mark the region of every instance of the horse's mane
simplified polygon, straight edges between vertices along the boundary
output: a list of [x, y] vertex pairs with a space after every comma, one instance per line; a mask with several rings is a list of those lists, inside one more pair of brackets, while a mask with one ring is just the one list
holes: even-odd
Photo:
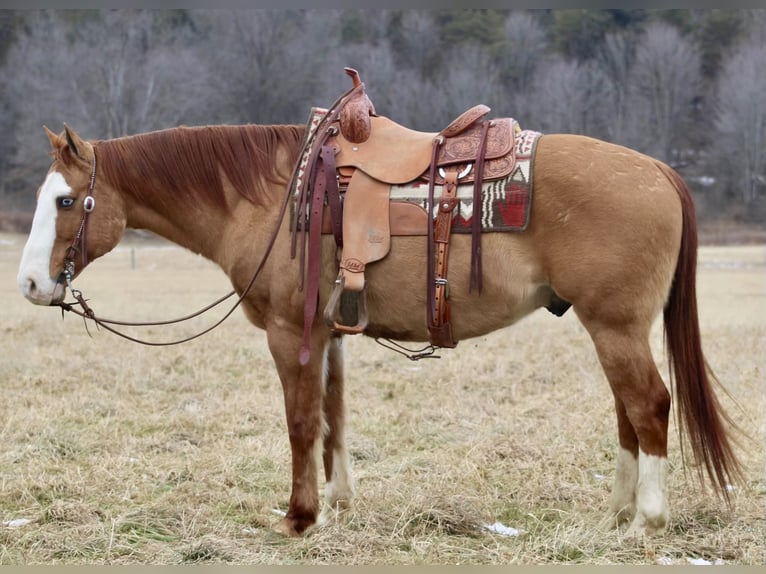
[[96, 142], [99, 175], [107, 182], [140, 199], [149, 200], [148, 194], [156, 190], [167, 191], [163, 195], [174, 202], [181, 200], [196, 200], [226, 208], [223, 176], [227, 179], [241, 195], [255, 204], [263, 205], [267, 197], [267, 184], [272, 183], [285, 183], [289, 180], [294, 163], [301, 149], [305, 127], [290, 125], [219, 125], [196, 127], [179, 127]]

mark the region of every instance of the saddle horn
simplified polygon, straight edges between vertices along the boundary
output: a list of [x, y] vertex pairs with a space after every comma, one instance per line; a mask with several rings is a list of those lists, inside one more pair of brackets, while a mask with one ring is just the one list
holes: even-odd
[[339, 122], [341, 132], [346, 139], [353, 143], [362, 143], [370, 137], [371, 129], [370, 116], [376, 116], [374, 106], [364, 90], [364, 85], [360, 78], [359, 73], [353, 68], [347, 67], [343, 69], [352, 80], [354, 89], [361, 86], [362, 89], [351, 97], [344, 105], [339, 114]]

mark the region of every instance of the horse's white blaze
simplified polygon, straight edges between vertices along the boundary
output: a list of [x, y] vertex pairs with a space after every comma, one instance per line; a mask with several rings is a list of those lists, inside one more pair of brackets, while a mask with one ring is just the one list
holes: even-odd
[[666, 485], [667, 463], [667, 458], [654, 455], [648, 455], [639, 449], [638, 466], [637, 505], [637, 519], [642, 519], [651, 530], [665, 528], [669, 515], [669, 511], [667, 503], [667, 489]]
[[17, 280], [19, 288], [24, 296], [33, 303], [41, 305], [48, 305], [63, 294], [62, 288], [55, 278], [50, 277], [50, 261], [56, 236], [56, 228], [57, 210], [56, 201], [59, 197], [71, 195], [72, 189], [60, 173], [52, 172], [46, 177], [39, 194], [30, 233], [22, 255]]

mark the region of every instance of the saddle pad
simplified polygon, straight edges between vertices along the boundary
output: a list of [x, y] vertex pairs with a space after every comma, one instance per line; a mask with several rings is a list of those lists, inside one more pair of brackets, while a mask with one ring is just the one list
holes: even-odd
[[301, 154], [295, 167], [293, 175], [291, 180], [289, 194], [294, 197], [302, 187], [304, 178], [306, 177], [306, 169], [311, 153], [311, 149], [317, 134], [317, 130], [322, 120], [328, 112], [326, 108], [312, 107], [308, 119]]
[[[533, 178], [534, 156], [537, 142], [542, 133], [525, 129], [518, 133], [515, 144], [516, 165], [511, 173], [504, 179], [485, 182], [482, 188], [482, 232], [522, 231], [528, 227], [533, 188]], [[458, 185], [457, 195], [459, 202], [456, 215], [453, 220], [452, 233], [471, 233], [471, 228], [473, 213], [473, 185]], [[428, 184], [417, 181], [402, 185], [391, 186], [390, 200], [414, 203], [427, 210]], [[441, 193], [441, 185], [435, 185], [434, 196], [437, 203]], [[436, 216], [437, 205], [434, 212]]]

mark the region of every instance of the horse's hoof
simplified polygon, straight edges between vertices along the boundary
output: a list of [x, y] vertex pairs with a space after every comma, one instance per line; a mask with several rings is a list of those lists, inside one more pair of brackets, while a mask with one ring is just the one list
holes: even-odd
[[633, 520], [634, 513], [633, 509], [628, 508], [624, 508], [618, 511], [609, 510], [599, 523], [597, 528], [601, 531], [606, 532], [616, 529], [620, 529]]
[[336, 521], [347, 519], [350, 515], [354, 504], [349, 500], [337, 500], [332, 506], [325, 502], [323, 505], [317, 524], [318, 526], [322, 526], [331, 521]]
[[662, 535], [665, 531], [666, 525], [666, 521], [661, 519], [660, 520], [652, 521], [648, 520], [644, 517], [637, 515], [630, 525], [624, 536], [627, 538], [642, 539], [644, 538]]
[[283, 518], [274, 527], [274, 531], [285, 536], [295, 538], [301, 537], [307, 534], [307, 533], [313, 525], [311, 524], [305, 525], [301, 524], [293, 519], [287, 518]]
[[274, 531], [282, 535], [289, 537], [300, 537], [300, 535], [295, 528], [292, 520], [285, 519], [279, 520], [281, 521], [274, 526]]

